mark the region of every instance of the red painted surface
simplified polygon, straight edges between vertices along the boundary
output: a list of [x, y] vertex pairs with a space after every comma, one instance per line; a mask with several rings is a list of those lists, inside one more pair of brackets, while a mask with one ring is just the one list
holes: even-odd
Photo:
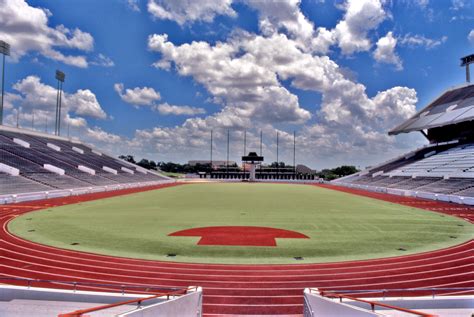
[[[303, 314], [303, 288], [308, 287], [317, 287], [324, 290], [344, 290], [443, 287], [474, 287], [474, 240], [448, 248], [419, 254], [369, 260], [328, 263], [274, 265], [231, 265], [164, 262], [114, 257], [55, 248], [30, 242], [11, 235], [6, 229], [7, 224], [13, 217], [33, 210], [149, 190], [173, 185], [161, 186], [102, 193], [0, 206], [0, 277], [13, 277], [113, 284], [117, 286], [78, 286], [77, 289], [102, 291], [117, 291], [123, 288], [130, 291], [151, 292], [145, 287], [140, 290], [127, 285], [139, 285], [175, 287], [202, 286], [204, 316], [214, 317], [223, 314], [265, 314], [269, 315], [288, 314]], [[353, 190], [328, 185], [324, 187], [402, 204], [409, 204], [417, 207], [474, 220], [474, 207], [436, 202], [426, 200]], [[71, 286], [37, 281], [32, 286], [71, 289]], [[391, 292], [387, 296], [413, 295], [413, 293]], [[467, 294], [459, 291], [445, 291], [444, 294]], [[3, 281], [13, 284], [25, 285], [24, 282]], [[382, 296], [379, 292], [371, 296]]]
[[243, 226], [216, 226], [214, 227], [208, 227], [187, 229], [169, 234], [169, 236], [201, 237], [197, 244], [200, 245], [216, 245], [239, 246], [268, 246], [273, 247], [277, 245], [275, 238], [284, 238], [309, 239], [309, 237], [298, 232], [282, 229], [265, 227]]
[[474, 206], [462, 205], [452, 203], [416, 198], [417, 197], [400, 196], [376, 192], [372, 192], [359, 189], [351, 188], [340, 186], [325, 184], [318, 184], [317, 186], [348, 193], [376, 199], [394, 203], [409, 206], [443, 213], [458, 217], [471, 222], [474, 223]]

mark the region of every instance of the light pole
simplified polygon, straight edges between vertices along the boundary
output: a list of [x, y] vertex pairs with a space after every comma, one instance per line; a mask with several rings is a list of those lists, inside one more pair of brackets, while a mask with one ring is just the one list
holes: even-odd
[[296, 176], [296, 133], [294, 130], [293, 137], [294, 144], [293, 145], [293, 177], [295, 180]]
[[276, 149], [277, 165], [277, 179], [279, 179], [279, 131], [277, 131], [276, 140]]
[[0, 40], [0, 52], [3, 56], [2, 76], [2, 92], [1, 96], [0, 113], [0, 125], [3, 125], [3, 118], [4, 98], [4, 85], [5, 65], [5, 57], [10, 55], [10, 46], [9, 44], [5, 42]]
[[[263, 132], [261, 129], [260, 134], [260, 156], [262, 156], [262, 150], [263, 136]], [[262, 164], [260, 164], [259, 167], [260, 175], [260, 179], [262, 176]]]
[[[246, 156], [247, 155], [246, 150], [246, 130], [244, 130], [244, 152], [243, 156]], [[246, 174], [245, 176], [246, 169], [245, 162], [243, 162], [243, 172], [242, 179], [246, 179]]]
[[229, 176], [229, 151], [230, 135], [230, 131], [228, 128], [227, 133], [227, 152], [226, 169], [226, 177], [228, 180]]
[[474, 63], [474, 54], [470, 54], [472, 55], [466, 56], [461, 58], [461, 65], [462, 67], [466, 67], [466, 82], [469, 83], [470, 83], [470, 72], [469, 65]]
[[210, 143], [210, 178], [212, 178], [213, 164], [213, 131], [211, 128]]
[[61, 110], [61, 105], [62, 89], [62, 85], [65, 79], [65, 75], [62, 71], [56, 70], [56, 75], [55, 77], [58, 81], [57, 99], [56, 112], [56, 123], [55, 134], [59, 136], [60, 134], [60, 130]]

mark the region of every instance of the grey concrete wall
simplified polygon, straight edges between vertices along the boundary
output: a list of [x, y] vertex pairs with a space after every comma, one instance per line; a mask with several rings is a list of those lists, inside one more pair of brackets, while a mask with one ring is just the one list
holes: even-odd
[[365, 317], [384, 316], [373, 312], [372, 311], [350, 305], [336, 301], [330, 299], [316, 294], [312, 294], [305, 291], [304, 295], [306, 300], [310, 307], [311, 312], [304, 312], [306, 313], [304, 317], [317, 317], [321, 316], [328, 317]]
[[[433, 297], [409, 297], [398, 299], [400, 298], [375, 299], [369, 299], [377, 302], [404, 308], [417, 310], [430, 309], [472, 309], [474, 313], [474, 296], [451, 296], [447, 297], [439, 296]], [[364, 307], [362, 303], [354, 302], [350, 303], [355, 306]], [[382, 310], [387, 309], [382, 307], [377, 307], [377, 310]]]
[[202, 310], [202, 292], [199, 288], [198, 291], [164, 302], [148, 306], [141, 309], [134, 310], [130, 312], [117, 316], [118, 317], [155, 317], [159, 316], [176, 317], [200, 317]]
[[[142, 297], [148, 297], [148, 295], [127, 294], [123, 295], [115, 293], [78, 291], [76, 292], [71, 291], [50, 289], [20, 287], [14, 286], [6, 286], [0, 285], [0, 301], [5, 302], [13, 300], [31, 300], [54, 301], [74, 302], [97, 303], [110, 304], [134, 299]], [[165, 300], [166, 299], [157, 299], [151, 300], [150, 303], [157, 303]]]

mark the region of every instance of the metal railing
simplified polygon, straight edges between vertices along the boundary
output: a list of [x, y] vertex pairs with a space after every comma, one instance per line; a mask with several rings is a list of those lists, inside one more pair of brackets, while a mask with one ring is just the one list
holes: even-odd
[[[474, 296], [474, 287], [426, 287], [424, 288], [405, 288], [383, 289], [365, 289], [353, 290], [337, 290], [332, 291], [330, 290], [324, 291], [325, 293], [334, 292], [347, 295], [349, 294], [354, 295], [368, 295], [370, 296], [379, 295], [385, 299], [385, 297], [395, 296], [399, 296], [400, 292], [402, 294], [412, 293], [414, 297], [416, 294], [422, 294], [416, 296], [428, 295], [433, 297], [451, 295], [457, 293], [468, 293]], [[314, 291], [316, 289], [309, 289]], [[407, 294], [405, 297], [409, 297]], [[318, 290], [319, 293], [321, 290]], [[399, 294], [394, 294], [395, 293], [399, 293]]]
[[81, 195], [115, 191], [120, 190], [140, 188], [161, 185], [175, 183], [175, 180], [157, 180], [155, 181], [137, 182], [106, 185], [99, 185], [68, 189], [54, 189], [47, 191], [39, 191], [26, 193], [10, 194], [0, 194], [0, 205], [5, 204], [13, 204], [21, 202], [39, 200], [54, 198], [62, 198]]
[[[367, 296], [381, 295], [384, 299], [394, 293], [403, 294], [424, 295], [431, 295], [434, 299], [437, 293], [440, 296], [465, 293], [474, 294], [474, 287], [452, 287], [448, 288], [422, 288], [400, 289], [381, 289], [359, 290], [339, 290], [335, 291], [329, 290], [326, 291], [322, 290], [309, 288], [309, 293], [318, 293], [322, 296], [330, 298], [338, 298], [342, 304], [344, 298], [345, 299], [368, 304], [374, 313], [377, 306], [399, 311], [419, 316], [428, 317], [437, 317], [437, 315], [430, 314], [419, 311], [396, 306], [366, 299], [361, 299], [354, 296], [366, 295]], [[304, 309], [305, 316], [314, 316], [314, 312], [305, 296]], [[405, 295], [406, 298], [410, 296]]]
[[85, 314], [90, 313], [96, 312], [116, 307], [133, 304], [137, 304], [137, 307], [140, 307], [143, 302], [162, 297], [166, 296], [167, 300], [169, 300], [170, 296], [178, 296], [185, 295], [188, 289], [184, 290], [157, 294], [145, 298], [141, 298], [124, 301], [115, 303], [98, 306], [86, 309], [77, 310], [72, 312], [67, 313], [58, 315], [58, 317], [80, 317]]
[[143, 302], [159, 298], [164, 296], [168, 300], [172, 297], [186, 295], [189, 291], [198, 290], [198, 287], [183, 287], [179, 288], [175, 287], [170, 287], [143, 285], [137, 284], [119, 284], [103, 283], [83, 282], [41, 279], [36, 279], [17, 277], [0, 277], [0, 284], [8, 285], [23, 286], [28, 288], [35, 287], [45, 288], [48, 286], [57, 288], [58, 285], [71, 287], [67, 290], [74, 292], [87, 289], [96, 288], [94, 289], [100, 288], [108, 291], [109, 292], [116, 292], [124, 295], [128, 292], [132, 292], [135, 294], [141, 294], [150, 295], [150, 296], [109, 304], [94, 307], [87, 309], [78, 310], [60, 315], [57, 317], [79, 317], [85, 314], [99, 311], [125, 305], [136, 304], [139, 308]]
[[422, 312], [414, 310], [388, 304], [373, 301], [361, 299], [345, 295], [333, 293], [334, 294], [326, 294], [323, 292], [321, 292], [321, 296], [323, 296], [331, 298], [339, 298], [339, 299], [342, 304], [342, 298], [346, 299], [359, 302], [365, 303], [370, 305], [372, 313], [373, 312], [375, 312], [375, 307], [377, 306], [386, 308], [407, 313], [419, 316], [426, 317], [438, 317], [438, 315], [435, 315]]
[[175, 287], [155, 286], [135, 284], [122, 284], [102, 283], [67, 281], [60, 280], [40, 279], [36, 279], [17, 277], [0, 277], [0, 284], [7, 284], [12, 285], [25, 284], [20, 286], [24, 286], [28, 288], [33, 287], [45, 287], [44, 284], [57, 288], [58, 285], [72, 287], [68, 290], [75, 292], [83, 288], [103, 288], [110, 292], [118, 292], [124, 295], [126, 291], [145, 294], [152, 294], [160, 292], [174, 292], [181, 291], [188, 288], [182, 287]]

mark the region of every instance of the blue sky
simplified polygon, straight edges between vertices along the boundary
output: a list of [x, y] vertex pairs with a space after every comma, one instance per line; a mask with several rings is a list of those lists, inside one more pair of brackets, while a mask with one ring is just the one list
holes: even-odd
[[298, 146], [297, 161], [318, 169], [342, 164], [371, 165], [424, 144], [424, 139], [416, 134], [388, 138], [386, 131], [409, 117], [448, 87], [464, 83], [464, 71], [459, 66], [459, 58], [474, 52], [474, 5], [472, 1], [378, 0], [317, 1], [187, 0], [172, 1], [156, 0], [83, 0], [48, 1], [0, 0], [0, 38], [12, 44], [12, 56], [6, 60], [6, 124], [16, 125], [16, 112], [20, 110], [20, 126], [44, 131], [47, 117], [52, 118], [55, 104], [55, 69], [66, 72], [63, 135], [69, 133], [114, 154], [131, 154], [156, 160], [184, 161], [208, 157], [210, 129], [216, 131], [215, 156], [224, 158], [226, 129], [232, 130], [232, 159], [241, 155], [243, 131], [247, 131], [250, 149], [257, 149], [260, 130], [264, 131], [264, 154], [269, 162], [275, 159], [275, 138], [277, 131], [281, 136], [281, 158], [291, 163], [292, 133], [296, 129]]

